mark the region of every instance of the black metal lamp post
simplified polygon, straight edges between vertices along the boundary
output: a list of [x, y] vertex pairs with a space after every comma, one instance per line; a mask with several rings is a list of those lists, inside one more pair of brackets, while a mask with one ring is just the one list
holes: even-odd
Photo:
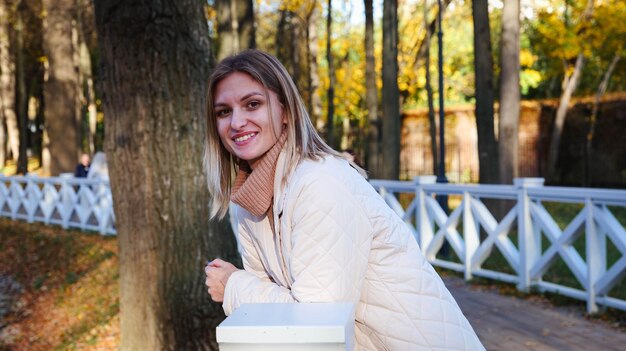
[[[440, 143], [439, 152], [439, 173], [437, 176], [437, 183], [449, 183], [445, 173], [445, 128], [444, 119], [445, 115], [444, 106], [444, 90], [443, 67], [443, 43], [442, 20], [442, 11], [443, 9], [441, 0], [438, 0], [438, 6], [439, 10], [438, 15], [438, 59], [439, 109], [439, 145]], [[443, 210], [448, 213], [448, 195], [438, 195], [438, 201]]]

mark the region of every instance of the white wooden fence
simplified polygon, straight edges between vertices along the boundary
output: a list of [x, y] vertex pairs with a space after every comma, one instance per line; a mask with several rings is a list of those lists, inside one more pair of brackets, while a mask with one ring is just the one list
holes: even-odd
[[16, 176], [8, 177], [0, 175], [0, 216], [24, 220], [31, 222], [43, 222], [47, 224], [57, 224], [65, 228], [76, 228], [87, 230], [97, 231], [104, 235], [111, 234], [116, 234], [111, 192], [108, 181], [100, 179], [94, 179], [67, 177], [50, 177], [42, 178], [35, 176]]
[[[512, 185], [475, 185], [435, 184], [435, 176], [417, 177], [413, 182], [374, 180], [370, 181], [388, 203], [406, 222], [412, 229], [424, 254], [433, 265], [462, 272], [467, 280], [479, 276], [517, 284], [518, 290], [527, 291], [531, 288], [560, 294], [586, 301], [588, 313], [597, 312], [600, 305], [626, 310], [626, 300], [609, 296], [610, 291], [626, 274], [626, 230], [613, 213], [616, 207], [626, 207], [626, 190], [616, 190], [543, 186], [543, 178], [517, 178]], [[582, 208], [562, 231], [542, 202], [580, 203]], [[582, 288], [576, 288], [542, 280], [543, 276], [553, 265], [558, 258], [562, 259]], [[514, 201], [514, 205], [499, 222], [484, 203], [483, 199], [502, 199]], [[494, 248], [500, 252], [513, 270], [514, 274], [483, 268], [483, 263], [495, 252]], [[451, 195], [461, 199], [457, 207], [446, 215], [434, 195]], [[438, 254], [445, 240], [458, 258], [457, 263]], [[619, 259], [607, 263], [607, 245], [609, 240], [619, 253]], [[582, 254], [573, 245], [582, 235], [585, 239], [585, 248]], [[410, 203], [403, 206], [399, 200], [402, 193], [411, 193]], [[542, 248], [543, 235], [549, 244]]]
[[[532, 288], [556, 293], [587, 301], [588, 312], [597, 312], [599, 305], [626, 310], [626, 300], [609, 296], [611, 289], [626, 276], [626, 231], [612, 211], [616, 207], [626, 208], [626, 190], [616, 190], [543, 186], [543, 178], [517, 178], [513, 185], [477, 185], [435, 184], [435, 176], [422, 176], [411, 182], [403, 181], [371, 180], [371, 184], [377, 189], [387, 202], [410, 226], [424, 254], [433, 265], [465, 273], [466, 280], [478, 276], [517, 284], [518, 290], [527, 291]], [[0, 216], [59, 225], [63, 227], [97, 231], [103, 234], [116, 234], [109, 181], [67, 177], [38, 178], [34, 176], [10, 177], [0, 176]], [[561, 229], [542, 202], [581, 203], [581, 209], [565, 228]], [[581, 286], [577, 288], [543, 280], [543, 276], [553, 265], [558, 258], [562, 260]], [[498, 199], [511, 200], [513, 205], [499, 222], [484, 203], [483, 199]], [[500, 252], [514, 273], [484, 268], [483, 264], [494, 252]], [[459, 198], [459, 203], [451, 213], [445, 214], [434, 195], [448, 195]], [[438, 254], [445, 241], [458, 258], [457, 262]], [[607, 261], [608, 241], [618, 252], [617, 260]], [[574, 243], [583, 235], [585, 242], [583, 254], [574, 247]], [[400, 201], [401, 194], [408, 194], [409, 201]], [[547, 239], [548, 245], [543, 247], [542, 238]]]

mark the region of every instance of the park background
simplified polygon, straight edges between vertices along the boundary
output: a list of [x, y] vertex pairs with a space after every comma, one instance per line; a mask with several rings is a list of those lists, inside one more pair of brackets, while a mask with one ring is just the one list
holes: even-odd
[[[247, 47], [256, 47], [277, 55], [289, 70], [300, 89], [317, 129], [334, 148], [352, 150], [373, 178], [406, 179], [439, 172], [439, 103], [444, 100], [446, 175], [451, 182], [510, 183], [515, 176], [545, 177], [548, 184], [624, 188], [626, 182], [626, 64], [624, 56], [626, 4], [620, 0], [504, 1], [324, 1], [190, 1], [111, 4], [104, 1], [1, 0], [0, 5], [0, 162], [6, 175], [32, 173], [47, 177], [73, 171], [81, 152], [105, 151], [110, 160], [120, 248], [127, 247], [121, 257], [120, 282], [129, 299], [120, 301], [114, 289], [99, 300], [104, 306], [95, 313], [67, 313], [89, 319], [89, 323], [78, 322], [68, 333], [51, 337], [26, 333], [40, 349], [68, 348], [90, 339], [97, 344], [98, 328], [115, 322], [120, 303], [126, 306], [126, 346], [155, 339], [152, 349], [169, 349], [173, 344], [213, 348], [211, 329], [221, 319], [219, 308], [208, 301], [200, 281], [188, 286], [179, 282], [202, 275], [200, 266], [204, 256], [235, 257], [233, 241], [217, 234], [228, 232], [226, 222], [207, 222], [206, 193], [201, 163], [205, 123], [206, 78], [215, 60]], [[80, 280], [117, 257], [117, 247], [107, 240], [95, 245], [93, 266], [62, 272], [57, 278], [44, 265], [42, 274], [24, 273], [22, 284], [34, 297], [46, 289], [59, 288], [59, 295], [81, 287]], [[57, 247], [40, 226], [34, 239], [26, 239], [3, 232], [3, 240], [21, 242], [6, 266], [29, 267], [20, 263], [42, 260], [23, 240], [33, 240], [38, 247]], [[69, 236], [52, 233], [53, 237], [68, 238], [67, 263], [81, 260], [87, 250]], [[442, 62], [444, 93], [440, 95], [438, 83], [438, 25], [443, 33]], [[148, 303], [135, 303], [142, 312], [132, 311], [133, 296], [152, 297]], [[103, 285], [117, 284], [117, 274], [107, 273]], [[132, 281], [133, 273], [148, 277]], [[193, 253], [184, 258], [177, 257], [180, 252]], [[11, 340], [26, 342], [17, 335]]]

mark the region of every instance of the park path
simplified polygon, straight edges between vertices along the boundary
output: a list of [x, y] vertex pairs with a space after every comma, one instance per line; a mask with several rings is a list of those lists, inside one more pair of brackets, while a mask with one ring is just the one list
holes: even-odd
[[443, 277], [444, 281], [488, 351], [521, 351], [586, 350], [626, 350], [626, 333], [612, 327], [601, 321], [590, 321], [583, 318], [582, 312], [554, 306], [542, 301], [521, 299], [517, 297], [501, 295], [491, 289], [478, 287], [466, 284], [461, 278]]

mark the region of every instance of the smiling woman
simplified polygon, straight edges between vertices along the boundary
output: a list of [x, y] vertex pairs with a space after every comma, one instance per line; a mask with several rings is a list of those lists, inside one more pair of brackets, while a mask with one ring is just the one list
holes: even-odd
[[278, 100], [277, 94], [265, 88], [246, 73], [236, 72], [225, 78], [217, 84], [215, 92], [215, 112], [217, 123], [217, 129], [222, 143], [230, 153], [242, 160], [248, 161], [253, 168], [257, 159], [267, 152], [277, 141], [284, 128], [284, 120], [282, 107]]
[[244, 267], [243, 271], [222, 259], [213, 259], [205, 268], [207, 289], [213, 300], [222, 303], [227, 316], [244, 303], [293, 302], [352, 302], [355, 306], [355, 341], [359, 350], [484, 350], [474, 331], [440, 278], [422, 254], [410, 230], [366, 180], [363, 170], [327, 145], [315, 131], [294, 83], [283, 66], [275, 57], [257, 50], [248, 50], [219, 62], [209, 82], [208, 121], [205, 161], [214, 218], [225, 216], [230, 200], [234, 203], [232, 216], [236, 219], [236, 233], [240, 243]]

